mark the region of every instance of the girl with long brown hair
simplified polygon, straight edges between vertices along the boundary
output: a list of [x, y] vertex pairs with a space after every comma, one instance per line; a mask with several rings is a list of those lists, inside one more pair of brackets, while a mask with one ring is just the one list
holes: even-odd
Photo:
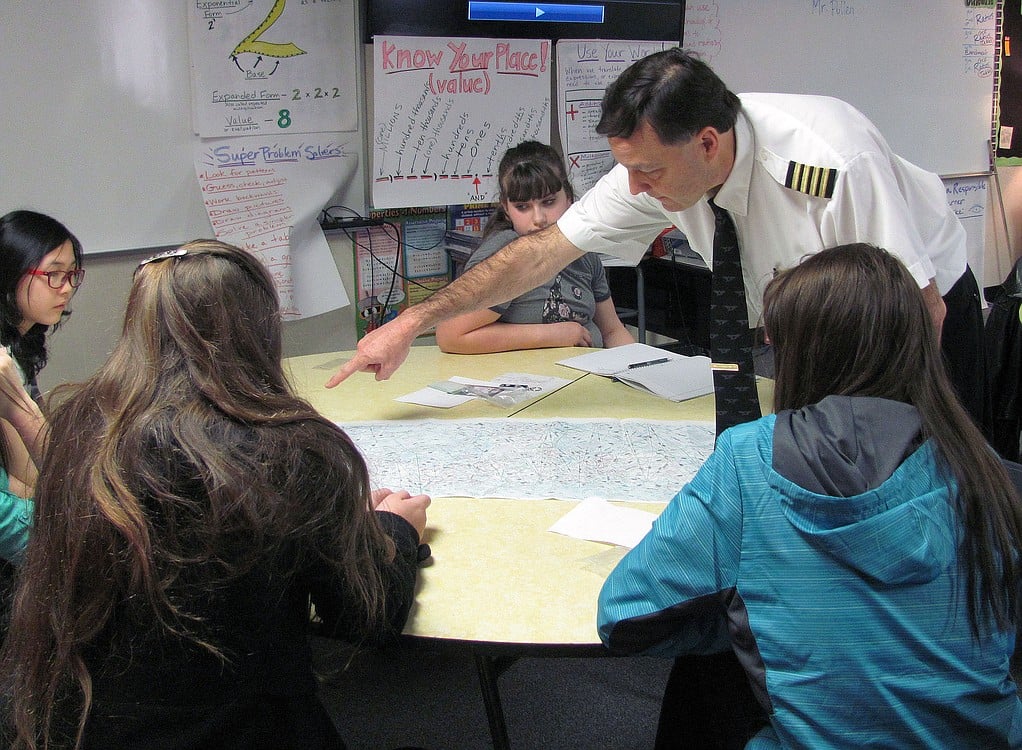
[[9, 720], [16, 748], [340, 748], [344, 745], [316, 695], [308, 642], [310, 599], [327, 635], [374, 642], [399, 632], [412, 604], [418, 543], [430, 498], [385, 490], [371, 492], [364, 460], [344, 433], [291, 391], [282, 370], [280, 309], [271, 279], [260, 263], [237, 247], [199, 240], [140, 264], [131, 288], [122, 335], [106, 363], [87, 382], [56, 393], [49, 448], [39, 475], [36, 521], [16, 595], [2, 663]]
[[899, 259], [871, 245], [852, 244], [821, 251], [771, 279], [764, 297], [764, 324], [776, 354], [775, 414], [726, 430], [697, 476], [676, 495], [650, 533], [612, 572], [600, 595], [599, 629], [611, 648], [669, 655], [735, 653], [768, 721], [746, 747], [851, 748], [855, 747], [964, 748], [1022, 747], [1022, 706], [1008, 668], [1018, 622], [1022, 505], [1005, 469], [957, 399], [942, 362], [936, 332], [917, 284]]

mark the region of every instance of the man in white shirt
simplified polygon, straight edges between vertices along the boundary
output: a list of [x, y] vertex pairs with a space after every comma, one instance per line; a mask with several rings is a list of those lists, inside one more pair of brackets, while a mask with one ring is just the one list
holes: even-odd
[[[709, 198], [730, 215], [737, 232], [750, 325], [758, 325], [763, 288], [775, 269], [796, 264], [802, 256], [839, 244], [863, 242], [880, 246], [902, 259], [919, 285], [941, 339], [952, 380], [968, 409], [982, 426], [985, 415], [985, 381], [979, 289], [966, 261], [965, 232], [949, 207], [941, 180], [895, 155], [871, 122], [847, 104], [832, 98], [774, 94], [733, 95], [707, 65], [680, 49], [670, 49], [635, 62], [606, 91], [598, 132], [606, 136], [617, 165], [558, 220], [557, 225], [517, 240], [440, 291], [361, 340], [356, 355], [327, 382], [329, 388], [359, 369], [375, 372], [378, 380], [388, 378], [403, 361], [415, 336], [448, 317], [504, 302], [546, 281], [584, 252], [598, 251], [637, 261], [661, 230], [676, 225], [711, 268], [715, 221]], [[739, 746], [767, 720], [732, 652], [679, 659], [666, 688], [656, 748]]]
[[660, 232], [673, 224], [712, 268], [713, 217], [708, 198], [727, 211], [736, 226], [741, 252], [750, 325], [756, 326], [761, 310], [762, 290], [775, 269], [793, 265], [804, 255], [841, 243], [866, 242], [883, 247], [903, 260], [918, 282], [942, 340], [949, 371], [963, 401], [978, 423], [984, 424], [985, 382], [979, 290], [966, 261], [965, 232], [947, 203], [941, 179], [896, 156], [873, 124], [851, 106], [833, 98], [775, 94], [732, 94], [708, 66], [681, 49], [669, 49], [633, 63], [606, 91], [598, 132], [606, 136], [617, 165], [561, 217], [556, 226], [518, 240], [435, 295], [359, 341], [358, 352], [327, 384], [329, 388], [357, 370], [368, 370], [385, 380], [402, 363], [415, 336], [441, 320], [466, 311], [498, 304], [553, 277], [558, 270], [585, 252], [598, 251], [637, 261]]

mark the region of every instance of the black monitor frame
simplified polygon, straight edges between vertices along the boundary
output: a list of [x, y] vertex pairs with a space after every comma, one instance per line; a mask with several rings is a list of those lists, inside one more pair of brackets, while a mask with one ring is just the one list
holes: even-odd
[[558, 0], [548, 4], [571, 5], [598, 5], [604, 8], [604, 23], [578, 23], [531, 21], [468, 21], [468, 0], [367, 0], [363, 3], [365, 43], [371, 43], [375, 35], [547, 39], [605, 39], [682, 42], [684, 20], [684, 0]]

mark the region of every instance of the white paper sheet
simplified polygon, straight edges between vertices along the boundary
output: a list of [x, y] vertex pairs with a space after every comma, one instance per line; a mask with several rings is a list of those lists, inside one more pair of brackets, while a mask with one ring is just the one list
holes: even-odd
[[476, 399], [472, 396], [450, 394], [433, 388], [428, 387], [393, 399], [399, 402], [438, 408], [450, 408]]
[[[510, 392], [516, 403], [523, 403], [551, 392], [569, 384], [570, 380], [553, 376], [545, 376], [523, 373], [505, 373], [490, 381], [454, 376], [447, 383], [454, 385], [473, 385], [485, 387], [505, 387], [511, 383], [517, 388]], [[395, 398], [396, 401], [440, 408], [450, 408], [478, 398], [474, 395], [464, 395], [446, 391], [441, 388], [432, 386]]]
[[612, 505], [604, 500], [596, 499], [587, 499], [579, 504], [549, 528], [551, 532], [587, 540], [610, 543], [633, 549], [649, 531], [658, 514], [640, 510]]

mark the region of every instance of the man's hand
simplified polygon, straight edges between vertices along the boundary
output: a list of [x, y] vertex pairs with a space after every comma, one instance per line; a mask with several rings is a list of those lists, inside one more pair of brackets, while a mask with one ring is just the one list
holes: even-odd
[[416, 336], [440, 322], [470, 311], [486, 308], [514, 298], [554, 277], [558, 271], [584, 253], [569, 242], [555, 224], [536, 233], [520, 237], [486, 260], [470, 269], [457, 279], [422, 302], [408, 308], [395, 319], [365, 336], [357, 345], [357, 353], [325, 385], [330, 389], [357, 371], [373, 372], [377, 381], [388, 379], [404, 361]]
[[409, 310], [383, 326], [370, 332], [359, 341], [355, 356], [343, 365], [326, 383], [326, 388], [333, 388], [352, 374], [359, 371], [373, 372], [377, 381], [388, 379], [406, 359], [412, 343], [419, 332], [413, 316]]

